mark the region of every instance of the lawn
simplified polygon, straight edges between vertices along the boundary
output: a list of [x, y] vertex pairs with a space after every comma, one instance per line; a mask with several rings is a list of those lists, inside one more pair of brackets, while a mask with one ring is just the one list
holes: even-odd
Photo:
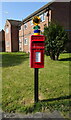
[[69, 112], [69, 100], [70, 96], [69, 91], [69, 61], [71, 61], [71, 58], [69, 58], [69, 54], [67, 53], [61, 54], [58, 61], [54, 61], [50, 59], [50, 57], [45, 55], [45, 67], [41, 69], [39, 69], [39, 101], [34, 107], [34, 69], [32, 68], [30, 68], [29, 59], [29, 54], [23, 53], [19, 53], [19, 52], [17, 53], [2, 53], [2, 107], [3, 111], [8, 112], [17, 112], [30, 113], [40, 111], [44, 112], [49, 110], [50, 111], [57, 110], [61, 112], [65, 117], [67, 117]]

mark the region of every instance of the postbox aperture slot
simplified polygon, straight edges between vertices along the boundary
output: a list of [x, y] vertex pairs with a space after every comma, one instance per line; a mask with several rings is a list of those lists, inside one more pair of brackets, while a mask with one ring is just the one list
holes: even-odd
[[33, 43], [32, 41], [32, 47], [40, 47], [40, 48], [44, 46], [44, 41], [41, 42], [41, 41], [36, 42], [35, 40]]
[[44, 41], [31, 41], [34, 43], [44, 43]]

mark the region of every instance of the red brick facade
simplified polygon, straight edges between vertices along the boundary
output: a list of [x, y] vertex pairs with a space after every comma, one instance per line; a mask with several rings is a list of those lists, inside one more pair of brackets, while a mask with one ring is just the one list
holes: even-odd
[[[71, 2], [52, 2], [50, 3], [49, 3], [44, 6], [30, 15], [21, 22], [22, 21], [12, 20], [7, 20], [5, 26], [5, 51], [8, 52], [12, 52], [23, 51], [28, 53], [29, 51], [30, 53], [30, 37], [33, 33], [34, 30], [33, 29], [32, 19], [34, 16], [38, 16], [40, 17], [42, 21], [40, 23], [41, 33], [41, 35], [44, 29], [45, 24], [46, 25], [48, 26], [48, 24], [50, 21], [54, 21], [58, 23], [63, 26], [68, 33], [69, 35], [69, 41], [67, 45], [67, 50], [71, 52], [71, 47], [70, 49], [71, 43]], [[19, 31], [19, 26], [22, 22], [23, 24], [22, 23], [21, 28]], [[1, 50], [1, 45], [0, 48]]]
[[5, 52], [5, 31], [3, 30], [1, 31], [0, 32], [0, 52]]
[[67, 51], [70, 51], [71, 53], [71, 46], [70, 48], [71, 44], [71, 2], [54, 2], [51, 4], [52, 12], [52, 21], [54, 21], [58, 23], [66, 29], [64, 30], [68, 32], [69, 40], [68, 44], [66, 45], [67, 49]]
[[[43, 13], [45, 15], [44, 18], [40, 24], [41, 31], [43, 32], [45, 24], [48, 26], [48, 21], [51, 22], [49, 21], [54, 21], [58, 23], [64, 27], [66, 31], [67, 31], [71, 30], [70, 24], [71, 22], [69, 24], [69, 19], [71, 19], [70, 14], [71, 14], [70, 10], [71, 12], [71, 2], [53, 2], [48, 4], [47, 4], [38, 10], [36, 11], [32, 14], [23, 20], [23, 25], [21, 26], [21, 30], [19, 32], [19, 41], [22, 41], [20, 42], [19, 43], [19, 49], [20, 51], [29, 52], [30, 41], [30, 37], [33, 33], [33, 26], [35, 25], [31, 25], [31, 21], [33, 17], [38, 15], [39, 17], [43, 17]], [[70, 50], [69, 44], [71, 44], [71, 40], [70, 41], [67, 46], [67, 50], [68, 48], [70, 52]], [[70, 31], [69, 34], [69, 39], [71, 39], [71, 35], [70, 33], [71, 33]]]
[[20, 22], [21, 21], [11, 20], [7, 20], [5, 26], [5, 44], [6, 52], [15, 52], [19, 51], [19, 30], [18, 26]]
[[[34, 25], [32, 23], [32, 19], [28, 21], [28, 22], [21, 26], [21, 30], [19, 32], [19, 50], [22, 51], [26, 52], [30, 52], [30, 37], [33, 33], [34, 30], [33, 29]], [[43, 17], [43, 14], [44, 14], [44, 21], [43, 19], [41, 23], [40, 21], [41, 34], [42, 33], [45, 25], [49, 26], [48, 25], [48, 20], [50, 21], [51, 21], [51, 10], [49, 10], [49, 19], [48, 19], [47, 14], [47, 12], [43, 12], [45, 13], [41, 14], [40, 17]], [[25, 27], [26, 24], [26, 29]], [[25, 42], [26, 39], [26, 44]], [[22, 48], [21, 49], [21, 47], [22, 47]]]

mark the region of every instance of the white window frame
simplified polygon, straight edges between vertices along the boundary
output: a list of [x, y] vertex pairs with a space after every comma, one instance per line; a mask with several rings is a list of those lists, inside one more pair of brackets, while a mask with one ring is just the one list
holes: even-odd
[[19, 47], [19, 51], [22, 51], [22, 49], [23, 48]]
[[43, 19], [44, 17], [43, 21], [45, 21], [45, 15], [47, 14], [43, 13]]
[[23, 40], [19, 39], [19, 43], [23, 42], [21, 41]]
[[21, 30], [23, 30], [23, 24], [21, 27]]
[[30, 21], [31, 27], [33, 24], [33, 20]]
[[[27, 38], [24, 38], [24, 45], [27, 45], [28, 43], [28, 42]], [[25, 41], [26, 41], [26, 42], [25, 43]]]
[[41, 20], [41, 22], [44, 22], [45, 20], [46, 13], [43, 13], [43, 14], [39, 16]]
[[6, 31], [6, 33], [9, 33], [9, 28], [7, 26]]
[[8, 41], [6, 41], [6, 46], [9, 47], [10, 46], [10, 42]]
[[[27, 23], [24, 24], [24, 29], [27, 29], [28, 25], [27, 27]], [[25, 28], [25, 26], [26, 26], [26, 27]]]

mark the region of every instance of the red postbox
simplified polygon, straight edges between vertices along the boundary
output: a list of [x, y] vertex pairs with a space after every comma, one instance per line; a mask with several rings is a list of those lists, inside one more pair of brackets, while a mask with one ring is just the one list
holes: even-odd
[[44, 41], [45, 37], [42, 35], [32, 35], [31, 37], [30, 50], [30, 64], [31, 68], [44, 68]]

